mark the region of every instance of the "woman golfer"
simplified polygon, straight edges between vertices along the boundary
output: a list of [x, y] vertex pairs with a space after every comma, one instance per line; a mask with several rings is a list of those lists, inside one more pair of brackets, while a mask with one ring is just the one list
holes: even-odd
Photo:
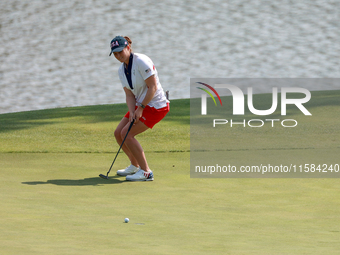
[[126, 95], [126, 102], [129, 110], [119, 123], [114, 133], [117, 142], [120, 146], [133, 119], [134, 123], [128, 134], [122, 148], [125, 153], [128, 157], [131, 163], [126, 169], [118, 170], [117, 175], [126, 176], [126, 180], [133, 181], [151, 181], [154, 179], [153, 174], [149, 167], [142, 147], [135, 137], [137, 135], [152, 127], [161, 120], [162, 120], [169, 111], [169, 102], [166, 97], [159, 80], [156, 68], [150, 58], [143, 54], [133, 53], [131, 47], [132, 42], [129, 37], [116, 36], [111, 42], [111, 51], [110, 56], [113, 53], [116, 59], [122, 63], [118, 71], [119, 77]]

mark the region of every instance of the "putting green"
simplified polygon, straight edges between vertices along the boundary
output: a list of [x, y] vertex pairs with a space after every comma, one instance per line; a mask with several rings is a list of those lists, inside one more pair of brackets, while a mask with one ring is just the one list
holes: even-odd
[[[113, 130], [126, 109], [125, 105], [95, 106], [59, 109], [0, 115], [0, 138], [1, 142], [0, 165], [0, 199], [1, 203], [0, 218], [0, 254], [7, 254], [297, 254], [337, 254], [340, 249], [340, 204], [339, 179], [214, 179], [190, 178], [189, 100], [172, 100], [171, 113], [152, 130], [141, 135], [139, 139], [143, 145], [150, 165], [155, 175], [155, 182], [132, 183], [114, 175], [115, 171], [127, 165], [127, 157], [122, 153], [118, 156], [109, 181], [97, 177], [101, 173], [106, 173], [119, 147], [113, 140]], [[324, 133], [329, 133], [335, 141], [330, 144], [328, 153], [338, 154], [339, 131], [325, 128]], [[248, 150], [230, 151], [235, 161], [249, 155]], [[319, 111], [333, 109], [332, 104], [316, 106]], [[320, 148], [316, 146], [312, 151], [328, 149], [323, 143]], [[339, 92], [334, 92], [328, 101], [335, 97], [339, 98]], [[130, 223], [123, 223], [126, 216], [130, 219]], [[325, 96], [320, 92], [312, 96]], [[271, 142], [267, 141], [269, 148], [273, 148]], [[258, 150], [253, 157], [260, 155]]]

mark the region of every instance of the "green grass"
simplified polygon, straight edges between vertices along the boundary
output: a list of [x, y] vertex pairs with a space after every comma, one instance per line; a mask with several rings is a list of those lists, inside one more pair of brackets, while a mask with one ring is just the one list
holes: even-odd
[[[150, 167], [154, 170], [155, 182], [133, 183], [125, 182], [124, 178], [115, 176], [113, 172], [128, 165], [126, 156], [122, 153], [118, 156], [109, 181], [100, 179], [97, 175], [106, 173], [119, 147], [114, 141], [113, 132], [126, 109], [125, 105], [102, 105], [5, 114], [0, 115], [0, 199], [1, 203], [0, 218], [0, 254], [7, 254], [306, 254], [339, 254], [340, 246], [340, 196], [339, 179], [208, 179], [190, 178], [190, 131], [189, 100], [172, 100], [170, 114], [152, 129], [141, 135], [139, 139], [145, 149]], [[327, 115], [331, 110], [335, 126], [315, 123], [303, 127], [316, 141], [305, 153], [317, 155], [323, 150], [328, 150], [327, 155], [339, 155], [339, 130], [336, 126], [339, 120], [338, 100], [340, 92], [315, 92], [312, 97], [317, 99], [309, 107], [313, 113], [329, 119]], [[278, 149], [279, 135], [275, 141], [270, 133], [262, 147], [252, 146], [248, 148], [246, 143], [241, 144], [231, 141], [237, 148], [229, 152], [234, 161], [249, 155], [254, 158], [264, 156], [265, 148], [272, 148], [266, 152]], [[243, 130], [234, 130], [233, 138], [245, 135]], [[267, 137], [252, 130], [252, 137]], [[285, 153], [294, 152], [294, 148], [287, 148]], [[130, 218], [129, 224], [123, 223], [126, 217]]]

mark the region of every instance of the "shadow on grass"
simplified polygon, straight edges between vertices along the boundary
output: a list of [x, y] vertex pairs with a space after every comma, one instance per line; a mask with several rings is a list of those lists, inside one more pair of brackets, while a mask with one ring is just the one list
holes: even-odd
[[116, 105], [102, 105], [92, 106], [74, 107], [39, 110], [4, 114], [0, 114], [0, 132], [5, 132], [9, 131], [33, 128], [37, 126], [49, 125], [57, 123], [73, 122], [78, 123], [97, 123], [104, 122], [119, 121], [124, 113], [126, 112], [126, 107], [122, 104], [118, 104]]
[[46, 182], [42, 181], [40, 181], [22, 182], [22, 184], [31, 185], [51, 184], [55, 185], [64, 186], [98, 186], [106, 184], [119, 184], [127, 181], [117, 179], [118, 176], [111, 177], [110, 176], [108, 180], [101, 179], [98, 175], [98, 177], [86, 178], [77, 180], [63, 179], [47, 180]]
[[[23, 112], [0, 114], [0, 133], [16, 130], [30, 129], [39, 126], [50, 125], [60, 123], [72, 122], [76, 124], [85, 123], [119, 122], [128, 110], [126, 104], [115, 104], [113, 105], [99, 105], [91, 106], [73, 107], [39, 110]], [[165, 120], [167, 121], [178, 121], [185, 124], [189, 124], [190, 104], [189, 99], [178, 99], [171, 101], [170, 111]]]

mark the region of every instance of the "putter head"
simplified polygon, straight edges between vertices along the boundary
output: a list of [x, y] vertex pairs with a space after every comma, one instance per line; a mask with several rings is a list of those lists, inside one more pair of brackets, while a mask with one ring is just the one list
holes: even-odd
[[108, 179], [108, 176], [106, 175], [101, 174], [98, 176], [104, 179]]

